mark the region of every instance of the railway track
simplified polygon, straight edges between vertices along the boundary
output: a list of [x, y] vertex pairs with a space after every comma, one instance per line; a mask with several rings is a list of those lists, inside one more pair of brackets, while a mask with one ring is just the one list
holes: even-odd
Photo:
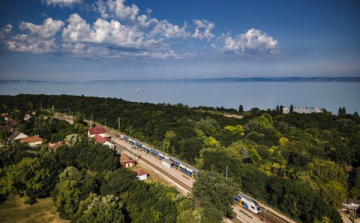
[[[145, 159], [142, 157], [140, 157], [140, 161], [141, 160], [161, 173], [175, 182], [181, 186], [185, 189], [190, 192], [192, 191], [192, 188], [189, 186], [185, 184], [169, 173], [151, 162], [146, 159]], [[123, 149], [127, 151], [129, 153], [135, 156], [136, 154], [132, 151], [116, 143], [118, 147]]]
[[262, 221], [263, 220], [264, 222], [279, 223], [291, 223], [291, 222], [277, 215], [271, 211], [260, 205], [262, 211], [261, 211], [259, 215]]

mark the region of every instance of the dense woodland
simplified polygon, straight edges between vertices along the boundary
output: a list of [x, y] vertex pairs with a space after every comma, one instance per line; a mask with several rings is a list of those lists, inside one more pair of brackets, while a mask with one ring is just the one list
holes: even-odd
[[[181, 104], [176, 105], [139, 103], [128, 102], [120, 99], [77, 96], [18, 95], [18, 96], [0, 96], [1, 112], [18, 110], [10, 114], [20, 121], [19, 130], [37, 132], [49, 140], [59, 140], [77, 131], [85, 131], [79, 123], [67, 128], [63, 127], [52, 129], [51, 124], [38, 125], [31, 128], [28, 123], [21, 122], [24, 112], [39, 111], [41, 107], [49, 111], [78, 112], [77, 119], [93, 119], [98, 122], [108, 126], [119, 130], [119, 117], [121, 131], [185, 161], [202, 170], [223, 176], [228, 166], [231, 188], [244, 191], [260, 201], [264, 202], [301, 222], [342, 222], [337, 211], [343, 201], [349, 197], [360, 198], [360, 119], [358, 114], [347, 114], [343, 107], [336, 115], [326, 112], [319, 114], [282, 114], [281, 108], [265, 111], [255, 108], [245, 112], [232, 109], [199, 107], [191, 108]], [[33, 169], [37, 179], [46, 181], [48, 190], [40, 190], [42, 194], [52, 195], [61, 215], [74, 221], [94, 217], [89, 207], [103, 205], [121, 205], [122, 213], [113, 213], [123, 217], [125, 221], [139, 222], [150, 214], [154, 219], [165, 222], [165, 214], [169, 222], [185, 222], [186, 217], [214, 214], [213, 219], [218, 219], [222, 216], [233, 216], [226, 206], [220, 207], [203, 199], [195, 189], [203, 186], [200, 177], [194, 187], [193, 201], [180, 197], [171, 189], [142, 183], [128, 177], [129, 181], [118, 185], [132, 185], [122, 189], [116, 184], [121, 180], [113, 182], [114, 187], [109, 189], [112, 179], [116, 179], [117, 174], [125, 174], [111, 160], [111, 155], [104, 157], [106, 153], [99, 152], [101, 149], [79, 137], [71, 146], [60, 148], [53, 155], [40, 150], [33, 155], [20, 147], [1, 156], [0, 176], [9, 182], [13, 172], [24, 165], [39, 166]], [[22, 193], [29, 196], [40, 193], [35, 181], [33, 187], [24, 186], [11, 192]], [[244, 115], [243, 119], [224, 117], [223, 112]], [[145, 208], [146, 198], [135, 199], [146, 195], [152, 208]], [[92, 161], [92, 153], [99, 160], [107, 160], [100, 164]], [[58, 165], [62, 167], [44, 167], [42, 172], [37, 170], [43, 165]], [[353, 171], [346, 171], [346, 166], [353, 166]], [[75, 198], [65, 198], [74, 194]], [[138, 187], [143, 189], [133, 190]], [[23, 188], [28, 188], [25, 193]]]

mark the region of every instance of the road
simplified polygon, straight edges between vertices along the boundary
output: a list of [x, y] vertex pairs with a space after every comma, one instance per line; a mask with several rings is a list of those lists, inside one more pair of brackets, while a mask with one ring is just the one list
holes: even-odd
[[[150, 166], [176, 187], [186, 193], [190, 193], [192, 190], [192, 186], [195, 181], [196, 180], [185, 174], [180, 171], [173, 168], [170, 169], [162, 165], [162, 161], [145, 152], [141, 151], [136, 155], [130, 144], [116, 137], [115, 136], [112, 140], [118, 148], [118, 153], [124, 152], [131, 156], [135, 158], [137, 156], [143, 162]], [[243, 208], [238, 205], [233, 206], [233, 209], [237, 216], [237, 220], [232, 220], [233, 222], [256, 223], [264, 222], [275, 223], [294, 223], [296, 222], [278, 213], [272, 209], [260, 203], [260, 205], [262, 212], [258, 215], [254, 214], [248, 210]], [[64, 120], [72, 124], [74, 123], [72, 116], [68, 116], [61, 113], [55, 113], [54, 117], [60, 119]], [[111, 130], [105, 127], [109, 136], [111, 131]], [[115, 134], [119, 136], [121, 133], [116, 131]], [[95, 123], [100, 127], [99, 123]]]

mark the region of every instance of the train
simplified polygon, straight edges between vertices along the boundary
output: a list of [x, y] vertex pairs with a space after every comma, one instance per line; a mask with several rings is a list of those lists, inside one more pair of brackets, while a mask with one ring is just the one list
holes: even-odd
[[259, 202], [257, 202], [251, 198], [245, 195], [240, 193], [241, 194], [237, 194], [239, 195], [235, 197], [235, 202], [242, 207], [243, 207], [247, 209], [256, 214], [259, 214], [261, 211], [261, 209], [258, 203]]
[[125, 135], [120, 135], [120, 140], [124, 140], [134, 147], [132, 148], [136, 148], [140, 149], [145, 152], [152, 155], [152, 156], [156, 157], [161, 160], [165, 159], [170, 160], [173, 164], [174, 167], [180, 171], [193, 178], [196, 178], [198, 175], [198, 170], [192, 167], [177, 160], [177, 159], [170, 156], [164, 153], [153, 148], [147, 146], [142, 143], [131, 138]]

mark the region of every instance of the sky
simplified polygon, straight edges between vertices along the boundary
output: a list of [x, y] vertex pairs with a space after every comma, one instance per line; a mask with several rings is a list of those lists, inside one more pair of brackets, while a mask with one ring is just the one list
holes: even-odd
[[0, 0], [0, 80], [90, 81], [95, 80], [179, 79], [202, 78], [249, 77], [360, 77], [360, 0], [271, 0], [225, 0], [221, 1], [215, 0], [126, 0]]

